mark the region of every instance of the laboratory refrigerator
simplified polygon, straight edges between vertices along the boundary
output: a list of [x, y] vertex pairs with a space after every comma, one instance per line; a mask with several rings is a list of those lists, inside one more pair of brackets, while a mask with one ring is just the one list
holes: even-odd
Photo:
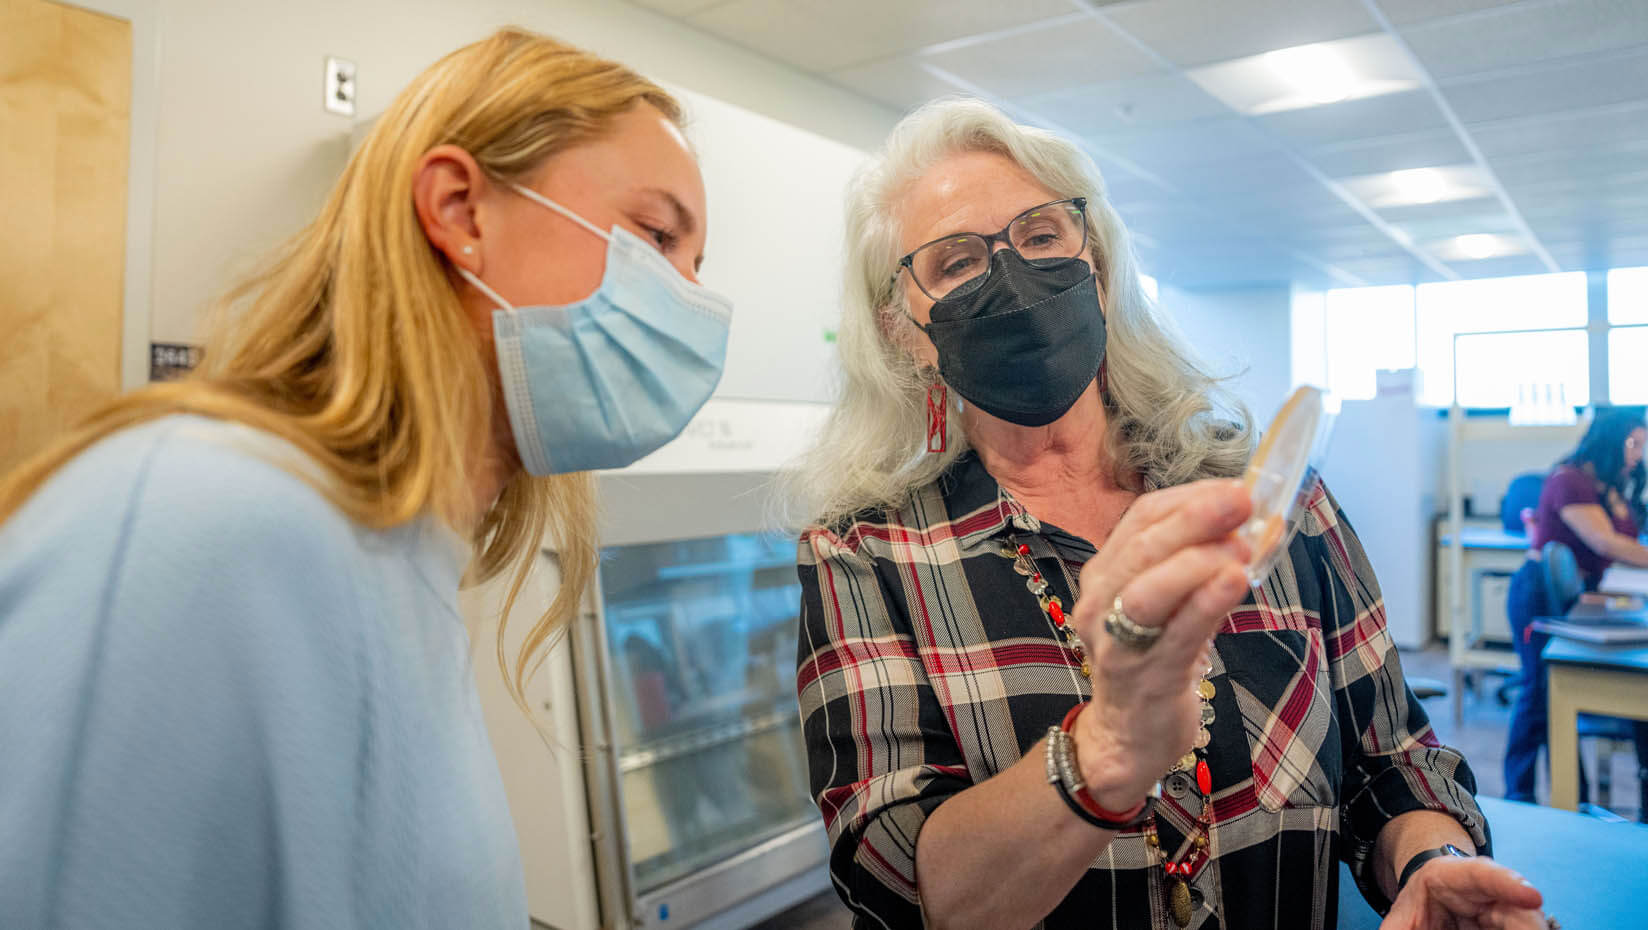
[[[548, 722], [548, 742], [521, 725], [517, 708], [484, 680], [496, 667], [482, 662], [478, 678], [521, 842], [534, 923], [557, 930], [747, 927], [828, 888], [825, 830], [810, 797], [794, 684], [799, 602], [794, 536], [767, 530], [765, 478], [749, 475], [603, 476], [603, 550], [598, 575], [583, 612], [536, 680], [528, 704]], [[549, 592], [537, 591], [525, 613], [543, 609]], [[490, 654], [490, 642], [481, 631], [477, 654]]]

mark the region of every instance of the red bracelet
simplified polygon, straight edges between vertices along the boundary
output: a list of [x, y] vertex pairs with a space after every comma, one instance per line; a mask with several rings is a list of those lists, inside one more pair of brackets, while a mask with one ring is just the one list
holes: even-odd
[[[1112, 812], [1100, 806], [1087, 789], [1084, 787], [1071, 793], [1082, 807], [1096, 816], [1104, 820], [1120, 822], [1131, 822], [1139, 816], [1149, 799], [1141, 800], [1138, 805], [1126, 812]], [[1078, 714], [1091, 702], [1082, 702], [1073, 706], [1066, 714], [1060, 726], [1065, 733], [1070, 734]], [[1074, 745], [1072, 736], [1072, 759]]]

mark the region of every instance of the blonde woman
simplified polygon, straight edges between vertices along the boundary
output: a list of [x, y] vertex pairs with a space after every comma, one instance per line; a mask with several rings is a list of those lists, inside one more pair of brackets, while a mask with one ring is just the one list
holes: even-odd
[[847, 307], [840, 334], [845, 388], [819, 444], [793, 478], [815, 524], [802, 534], [798, 567], [803, 590], [798, 683], [813, 788], [830, 834], [834, 883], [861, 928], [1334, 927], [1339, 857], [1349, 861], [1369, 901], [1391, 908], [1387, 926], [1541, 927], [1539, 894], [1484, 857], [1489, 840], [1465, 760], [1439, 744], [1402, 676], [1370, 565], [1331, 497], [1317, 484], [1292, 547], [1257, 588], [1246, 584], [1247, 547], [1232, 534], [1251, 512], [1239, 476], [1251, 451], [1250, 420], [1196, 364], [1142, 294], [1126, 233], [1093, 166], [1069, 142], [1010, 121], [979, 101], [936, 102], [906, 118], [849, 193]]
[[528, 921], [517, 844], [475, 693], [455, 597], [472, 547], [471, 578], [515, 571], [516, 589], [546, 531], [560, 554], [564, 583], [519, 656], [497, 658], [516, 694], [594, 570], [591, 469], [625, 464], [674, 436], [716, 385], [724, 356], [729, 307], [695, 283], [706, 222], [704, 189], [671, 96], [625, 67], [532, 33], [507, 29], [436, 62], [396, 99], [349, 164], [318, 218], [235, 297], [239, 312], [207, 343], [204, 370], [191, 380], [132, 393], [11, 477], [0, 490], [0, 906], [6, 927], [522, 928]]

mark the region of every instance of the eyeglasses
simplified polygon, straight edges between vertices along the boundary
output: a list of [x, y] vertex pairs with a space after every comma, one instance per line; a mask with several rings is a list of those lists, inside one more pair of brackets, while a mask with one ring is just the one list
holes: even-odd
[[899, 260], [900, 270], [907, 270], [923, 293], [933, 300], [964, 296], [982, 287], [989, 274], [991, 254], [995, 243], [1002, 242], [1030, 264], [1045, 264], [1081, 255], [1086, 246], [1085, 196], [1051, 202], [1027, 209], [996, 234], [963, 233], [947, 236], [922, 245]]

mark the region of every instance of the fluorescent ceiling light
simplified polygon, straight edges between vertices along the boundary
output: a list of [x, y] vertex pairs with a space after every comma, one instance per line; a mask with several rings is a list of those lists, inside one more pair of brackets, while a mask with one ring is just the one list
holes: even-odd
[[1298, 94], [1319, 104], [1337, 102], [1350, 96], [1356, 83], [1356, 78], [1342, 55], [1333, 48], [1320, 44], [1311, 44], [1264, 53], [1263, 59], [1279, 77], [1293, 87]]
[[1471, 199], [1491, 196], [1493, 191], [1474, 164], [1462, 164], [1405, 169], [1347, 178], [1339, 183], [1369, 207], [1386, 208]]
[[1454, 242], [1461, 254], [1473, 259], [1484, 259], [1494, 256], [1499, 246], [1498, 237], [1491, 234], [1468, 234], [1455, 237]]
[[1440, 173], [1430, 168], [1414, 168], [1391, 173], [1391, 180], [1408, 201], [1414, 203], [1431, 203], [1440, 200], [1446, 191], [1446, 182]]
[[1451, 237], [1432, 244], [1429, 250], [1445, 261], [1475, 261], [1524, 253], [1528, 251], [1526, 244], [1519, 237], [1493, 233], [1475, 233]]
[[1206, 91], [1240, 113], [1262, 115], [1409, 90], [1421, 86], [1422, 78], [1396, 41], [1385, 33], [1297, 46], [1192, 69], [1185, 73]]

